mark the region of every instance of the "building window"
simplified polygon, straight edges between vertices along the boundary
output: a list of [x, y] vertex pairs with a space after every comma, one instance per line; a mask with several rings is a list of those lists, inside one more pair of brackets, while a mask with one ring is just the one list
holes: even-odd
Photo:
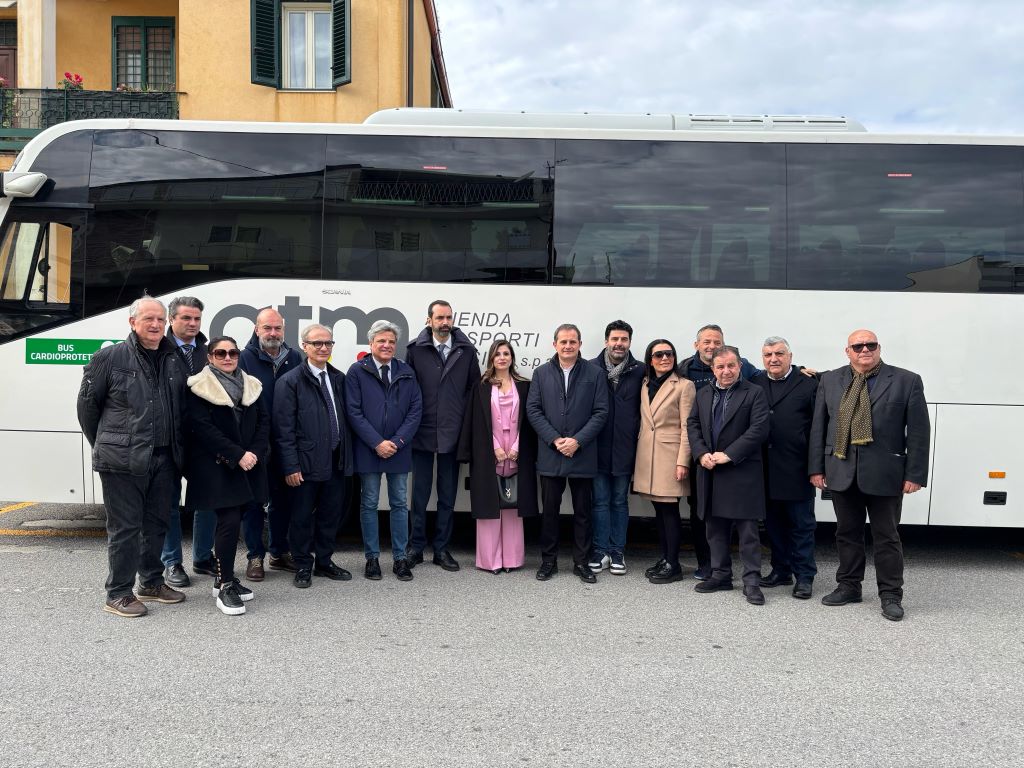
[[0, 47], [17, 47], [17, 27], [16, 20], [0, 21]]
[[174, 55], [174, 19], [169, 17], [113, 17], [113, 88], [124, 86], [131, 89], [146, 90], [173, 90], [175, 86]]
[[351, 82], [350, 28], [350, 0], [323, 0], [319, 2], [282, 0], [251, 0], [251, 83], [277, 88], [309, 90], [328, 90]]
[[331, 69], [332, 60], [331, 17], [330, 5], [326, 3], [283, 3], [282, 10], [283, 87], [290, 89], [330, 89], [332, 80]]

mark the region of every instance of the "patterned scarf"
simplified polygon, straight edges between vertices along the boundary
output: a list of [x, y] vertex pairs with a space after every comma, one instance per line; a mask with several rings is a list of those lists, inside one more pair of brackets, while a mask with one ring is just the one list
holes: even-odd
[[880, 361], [877, 366], [862, 374], [853, 369], [853, 379], [841, 398], [836, 423], [833, 454], [837, 459], [846, 459], [849, 445], [866, 445], [873, 441], [871, 405], [867, 384], [867, 380], [877, 375], [881, 365]]
[[612, 363], [609, 355], [607, 349], [604, 354], [604, 363], [606, 368], [608, 381], [612, 384], [613, 389], [617, 389], [621, 375], [629, 361], [629, 354], [624, 358], [622, 362], [616, 365]]

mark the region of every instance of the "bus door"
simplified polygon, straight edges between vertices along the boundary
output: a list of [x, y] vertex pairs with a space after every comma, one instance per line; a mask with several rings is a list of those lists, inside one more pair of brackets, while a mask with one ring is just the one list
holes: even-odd
[[81, 317], [86, 212], [78, 208], [55, 208], [12, 205], [8, 210], [0, 237], [0, 344]]

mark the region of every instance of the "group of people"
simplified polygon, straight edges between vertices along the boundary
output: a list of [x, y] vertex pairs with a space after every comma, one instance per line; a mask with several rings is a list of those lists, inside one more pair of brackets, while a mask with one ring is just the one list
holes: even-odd
[[[561, 503], [567, 487], [571, 498], [573, 574], [591, 584], [602, 571], [624, 575], [630, 492], [652, 503], [662, 555], [644, 574], [653, 585], [682, 581], [680, 500], [688, 498], [698, 594], [733, 590], [731, 540], [738, 537], [744, 599], [763, 606], [764, 589], [791, 585], [794, 598], [809, 599], [814, 588], [815, 489], [828, 490], [837, 516], [838, 584], [821, 602], [832, 607], [860, 601], [865, 569], [864, 529], [870, 517], [882, 614], [893, 621], [903, 618], [903, 556], [898, 530], [903, 495], [921, 489], [927, 478], [930, 425], [920, 375], [881, 362], [881, 344], [870, 330], [854, 330], [846, 344], [849, 365], [821, 374], [794, 366], [791, 345], [781, 336], [768, 336], [762, 347], [763, 370], [744, 359], [716, 324], [701, 327], [685, 360], [667, 338], [652, 340], [639, 361], [631, 352], [633, 328], [621, 319], [607, 324], [603, 349], [593, 360], [582, 357], [580, 329], [563, 323], [553, 333], [554, 356], [527, 380], [516, 369], [516, 349], [504, 338], [492, 342], [481, 369], [477, 349], [453, 322], [452, 305], [440, 299], [429, 304], [425, 326], [399, 359], [400, 327], [380, 319], [367, 331], [368, 352], [343, 372], [332, 365], [333, 329], [315, 323], [301, 329], [301, 353], [284, 343], [284, 318], [269, 306], [258, 313], [252, 337], [243, 350], [227, 335], [207, 340], [200, 331], [203, 303], [194, 297], [177, 297], [165, 306], [148, 295], [131, 304], [127, 342], [99, 350], [84, 370], [77, 411], [101, 479], [107, 514], [109, 565], [105, 610], [127, 618], [146, 614], [145, 602], [180, 603], [191, 580], [183, 566], [179, 507], [182, 476], [187, 480], [185, 506], [194, 510], [193, 572], [214, 576], [213, 595], [221, 612], [240, 615], [253, 595], [233, 570], [240, 532], [247, 547], [246, 581], [262, 582], [267, 568], [292, 572], [295, 587], [308, 588], [313, 576], [349, 581], [351, 574], [331, 559], [353, 479], [357, 476], [366, 579], [382, 579], [378, 510], [382, 483], [387, 482], [393, 575], [408, 582], [430, 545], [433, 563], [448, 572], [461, 569], [449, 548], [461, 464], [469, 464], [470, 511], [477, 524], [475, 567], [498, 575], [525, 565], [523, 517], [540, 515], [540, 563], [535, 577], [544, 582], [557, 575]], [[763, 577], [759, 529], [763, 519], [771, 542], [771, 571]], [[427, 505], [436, 490], [436, 513], [429, 531]]]

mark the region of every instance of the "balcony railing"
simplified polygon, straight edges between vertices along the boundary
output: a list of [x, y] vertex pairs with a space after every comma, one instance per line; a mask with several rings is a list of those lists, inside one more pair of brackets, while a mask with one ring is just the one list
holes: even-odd
[[95, 118], [128, 118], [179, 119], [179, 92], [140, 92], [45, 89], [0, 89], [0, 149], [20, 149], [36, 133], [53, 125], [72, 120]]

